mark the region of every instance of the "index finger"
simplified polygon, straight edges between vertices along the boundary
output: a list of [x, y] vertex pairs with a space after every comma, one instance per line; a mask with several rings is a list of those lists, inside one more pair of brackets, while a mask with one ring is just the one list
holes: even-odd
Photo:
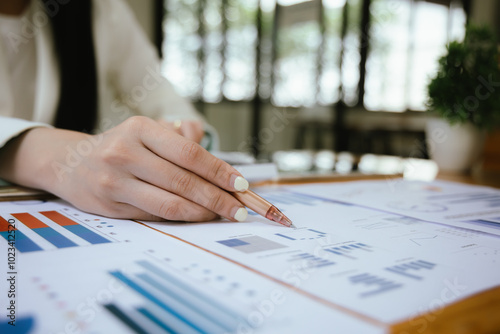
[[140, 139], [147, 148], [159, 156], [185, 169], [189, 170], [221, 188], [230, 191], [244, 191], [248, 189], [249, 185], [247, 180], [235, 169], [227, 163], [215, 157], [198, 144], [172, 131], [169, 131], [153, 122], [152, 126], [140, 132]]

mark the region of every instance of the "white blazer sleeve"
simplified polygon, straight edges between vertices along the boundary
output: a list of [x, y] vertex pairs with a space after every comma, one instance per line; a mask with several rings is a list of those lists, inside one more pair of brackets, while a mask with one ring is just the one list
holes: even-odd
[[7, 116], [0, 116], [0, 148], [4, 146], [9, 140], [19, 135], [25, 131], [33, 128], [40, 127], [49, 127], [51, 126], [44, 123], [29, 121], [23, 119], [15, 118]]

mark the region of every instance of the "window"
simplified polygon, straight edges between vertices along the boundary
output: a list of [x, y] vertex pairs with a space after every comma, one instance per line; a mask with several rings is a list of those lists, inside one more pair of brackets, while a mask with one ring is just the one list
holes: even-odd
[[[289, 0], [276, 3], [272, 0], [251, 1], [243, 0], [165, 0], [165, 7], [163, 56], [164, 55], [163, 72], [173, 83], [181, 94], [195, 100], [214, 103], [222, 100], [245, 101], [253, 98], [260, 86], [260, 96], [278, 106], [304, 106], [317, 104], [326, 105], [338, 102], [341, 87], [344, 102], [350, 107], [363, 100], [365, 109], [387, 111], [423, 110], [425, 102], [425, 87], [448, 41], [463, 38], [466, 18], [462, 2], [456, 1], [436, 3], [427, 1], [407, 0], [369, 0], [370, 27], [368, 40], [361, 38], [362, 0], [316, 0], [294, 3]], [[363, 96], [359, 96], [361, 48], [368, 47]], [[343, 19], [346, 25], [345, 36], [341, 36]], [[261, 53], [257, 64], [257, 52]]]
[[253, 133], [255, 138], [259, 130], [259, 106], [266, 102], [281, 107], [331, 106], [338, 116], [334, 128], [336, 149], [347, 150], [342, 114], [353, 108], [371, 111], [400, 112], [425, 110], [426, 86], [436, 67], [436, 63], [449, 41], [463, 38], [470, 0], [277, 0], [165, 0], [163, 26], [163, 72], [181, 94], [199, 103], [217, 103], [223, 101], [255, 101]]
[[369, 54], [366, 65], [366, 81], [364, 101], [366, 108], [370, 110], [398, 111], [411, 110], [425, 110], [426, 88], [429, 78], [436, 69], [438, 58], [444, 53], [446, 44], [453, 39], [462, 39], [465, 33], [465, 12], [457, 3], [453, 3], [448, 7], [439, 4], [423, 1], [409, 1], [380, 0], [372, 2], [370, 9], [372, 20], [370, 34]]

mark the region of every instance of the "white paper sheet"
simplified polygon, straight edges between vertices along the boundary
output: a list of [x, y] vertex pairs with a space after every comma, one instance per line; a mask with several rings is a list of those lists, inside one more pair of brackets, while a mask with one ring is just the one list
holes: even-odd
[[[126, 320], [131, 320], [146, 333], [166, 333], [165, 326], [176, 332], [245, 333], [303, 333], [309, 331], [316, 333], [331, 333], [333, 328], [343, 333], [384, 333], [385, 327], [326, 305], [256, 272], [133, 221], [110, 219], [84, 213], [62, 202], [27, 201], [23, 202], [0, 203], [0, 217], [16, 225], [16, 253], [9, 269], [6, 258], [0, 267], [3, 276], [0, 282], [0, 310], [4, 313], [0, 322], [0, 333], [12, 333], [11, 328], [5, 321], [10, 301], [15, 301], [16, 333], [134, 333], [126, 324]], [[5, 275], [14, 277], [14, 298], [4, 298], [10, 287]], [[0, 238], [1, 254], [7, 254], [8, 246], [4, 232]]]
[[147, 223], [152, 227], [188, 241], [210, 251], [252, 268], [279, 281], [285, 282], [323, 301], [359, 312], [373, 319], [387, 323], [394, 323], [425, 312], [431, 312], [476, 293], [498, 285], [500, 281], [500, 239], [489, 234], [422, 221], [414, 218], [326, 200], [320, 198], [327, 187], [316, 189], [314, 197], [297, 193], [299, 188], [287, 186], [286, 190], [274, 189], [258, 189], [261, 195], [279, 207], [297, 225], [297, 229], [286, 228], [254, 215], [245, 223], [217, 222], [212, 223], [184, 224]]
[[468, 228], [493, 234], [500, 235], [500, 190], [488, 187], [470, 185], [441, 181], [426, 182], [416, 181], [407, 181], [400, 179], [388, 178], [387, 180], [377, 181], [363, 181], [344, 183], [298, 186], [293, 189], [304, 194], [315, 195], [319, 194], [325, 198], [355, 204], [375, 209], [417, 218], [428, 221], [441, 223], [459, 227]]
[[[147, 332], [160, 332], [162, 326], [173, 326], [180, 332], [223, 330], [240, 333], [312, 332], [317, 333], [383, 333], [392, 324], [425, 313], [439, 313], [439, 308], [499, 285], [500, 279], [500, 238], [488, 233], [425, 221], [445, 216], [417, 216], [406, 210], [384, 207], [384, 201], [412, 198], [413, 186], [418, 194], [458, 194], [465, 189], [461, 185], [446, 183], [399, 185], [397, 194], [390, 197], [384, 190], [384, 182], [362, 182], [315, 186], [295, 186], [283, 188], [259, 188], [258, 192], [276, 205], [292, 219], [297, 229], [285, 228], [254, 214], [244, 223], [221, 221], [202, 223], [147, 223], [151, 228], [133, 221], [109, 219], [81, 212], [60, 201], [33, 201], [0, 203], [0, 217], [16, 224], [17, 249], [12, 269], [8, 267], [7, 255], [1, 267], [2, 274], [15, 276], [16, 322], [31, 325], [31, 333], [64, 333], [78, 330], [82, 333], [132, 333], [125, 323], [128, 318]], [[483, 205], [473, 205], [461, 211], [460, 215], [471, 214], [473, 218], [490, 209]], [[9, 254], [6, 230], [0, 237], [1, 254]], [[490, 188], [466, 188], [492, 197], [495, 191]], [[0, 282], [0, 294], [9, 291], [9, 282], [4, 278]], [[462, 209], [461, 203], [448, 206], [450, 215]], [[10, 298], [0, 298], [0, 310], [6, 310]], [[425, 204], [412, 212], [422, 213]], [[0, 322], [0, 333], [8, 325]]]

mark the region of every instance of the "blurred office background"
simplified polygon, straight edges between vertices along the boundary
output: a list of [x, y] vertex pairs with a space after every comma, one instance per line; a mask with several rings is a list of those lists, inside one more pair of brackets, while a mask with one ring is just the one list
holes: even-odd
[[[500, 34], [500, 1], [491, 0], [242, 0], [127, 0], [162, 56], [162, 71], [182, 95], [190, 99], [220, 133], [222, 151], [247, 151], [262, 157], [278, 150], [302, 149], [344, 151], [357, 154], [370, 153], [408, 157], [427, 158], [424, 129], [426, 120], [426, 86], [437, 69], [437, 59], [444, 54], [447, 42], [463, 39], [467, 21], [489, 25]], [[489, 139], [490, 150], [497, 138]]]

